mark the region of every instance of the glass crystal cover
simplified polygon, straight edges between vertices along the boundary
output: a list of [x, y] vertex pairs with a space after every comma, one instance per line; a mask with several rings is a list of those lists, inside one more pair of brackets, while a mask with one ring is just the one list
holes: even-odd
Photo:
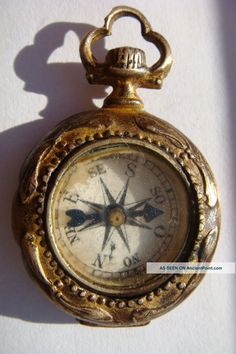
[[50, 241], [55, 255], [64, 268], [70, 275], [89, 287], [105, 293], [121, 295], [130, 295], [143, 292], [157, 284], [157, 275], [146, 274], [146, 262], [156, 261], [169, 262], [177, 260], [185, 245], [189, 229], [189, 213], [188, 196], [184, 181], [171, 165], [160, 154], [141, 145], [110, 142], [105, 145], [99, 144], [76, 153], [65, 162], [49, 195], [47, 207], [47, 221]]

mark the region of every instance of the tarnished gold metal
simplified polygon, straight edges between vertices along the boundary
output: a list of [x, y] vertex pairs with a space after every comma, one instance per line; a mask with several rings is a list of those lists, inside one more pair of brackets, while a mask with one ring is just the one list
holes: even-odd
[[[160, 89], [162, 85], [163, 79], [167, 76], [172, 64], [172, 59], [170, 47], [165, 38], [158, 33], [153, 31], [151, 25], [143, 15], [138, 10], [128, 7], [115, 7], [105, 19], [104, 26], [96, 29], [88, 33], [82, 41], [80, 48], [80, 53], [82, 61], [86, 69], [88, 81], [93, 84], [103, 84], [113, 86], [113, 93], [104, 101], [104, 107], [114, 105], [121, 104], [124, 106], [135, 106], [140, 108], [144, 107], [136, 92], [138, 87]], [[123, 16], [130, 16], [138, 19], [141, 25], [141, 31], [144, 39], [154, 44], [159, 51], [160, 57], [158, 61], [149, 68], [146, 65], [145, 53], [141, 49], [127, 47], [117, 48], [109, 51], [104, 63], [99, 63], [92, 53], [92, 48], [93, 43], [103, 38], [112, 34], [112, 26], [115, 20]]]
[[[219, 203], [215, 181], [207, 162], [195, 146], [181, 133], [169, 124], [144, 111], [142, 103], [136, 92], [137, 87], [161, 88], [162, 82], [170, 70], [172, 59], [169, 44], [161, 35], [153, 31], [148, 21], [139, 11], [128, 7], [115, 7], [105, 19], [105, 25], [88, 33], [81, 43], [80, 54], [87, 73], [88, 79], [91, 83], [113, 85], [113, 92], [107, 98], [102, 109], [77, 114], [61, 122], [30, 154], [21, 170], [20, 180], [13, 207], [13, 228], [17, 241], [21, 247], [25, 262], [30, 273], [50, 298], [82, 323], [101, 326], [141, 326], [172, 309], [186, 298], [195, 288], [203, 277], [199, 274], [170, 275], [157, 282], [155, 287], [146, 291], [144, 286], [142, 294], [123, 297], [112, 296], [93, 290], [93, 283], [88, 288], [68, 274], [54, 253], [49, 240], [46, 219], [46, 212], [49, 192], [53, 187], [55, 179], [65, 160], [81, 149], [105, 143], [109, 150], [109, 144], [120, 139], [127, 144], [141, 144], [151, 151], [156, 151], [175, 168], [177, 174], [183, 177], [188, 191], [192, 210], [192, 219], [188, 245], [184, 255], [185, 261], [198, 262], [211, 260], [217, 243], [220, 221]], [[127, 47], [114, 49], [109, 52], [104, 63], [98, 63], [90, 48], [94, 42], [111, 34], [112, 24], [122, 16], [132, 16], [140, 21], [143, 38], [155, 44], [160, 53], [160, 60], [149, 68], [145, 65], [145, 53], [140, 49]], [[121, 211], [114, 210], [118, 219], [111, 213], [111, 223], [122, 223], [124, 217]]]

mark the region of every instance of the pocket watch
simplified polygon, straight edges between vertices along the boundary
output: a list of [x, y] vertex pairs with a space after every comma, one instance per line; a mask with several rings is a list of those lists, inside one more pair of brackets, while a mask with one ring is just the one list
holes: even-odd
[[[146, 18], [136, 9], [123, 6], [114, 8], [105, 19], [104, 26], [90, 31], [83, 39], [80, 46], [80, 53], [89, 83], [113, 86], [113, 91], [105, 100], [102, 108], [73, 115], [57, 125], [28, 156], [20, 173], [20, 180], [13, 207], [13, 229], [21, 249], [27, 269], [46, 294], [59, 306], [83, 324], [112, 327], [144, 325], [173, 308], [187, 297], [200, 282], [203, 274], [147, 274], [146, 262], [206, 262], [211, 260], [218, 238], [220, 218], [219, 203], [215, 181], [207, 162], [199, 151], [186, 136], [166, 122], [146, 112], [135, 90], [140, 87], [160, 89], [171, 67], [172, 59], [170, 47], [165, 38], [153, 30]], [[98, 62], [92, 52], [92, 45], [102, 38], [111, 35], [113, 22], [123, 16], [132, 16], [140, 22], [142, 36], [157, 47], [161, 57], [153, 66], [147, 67], [144, 51], [130, 47], [115, 48], [109, 51], [103, 63]]]

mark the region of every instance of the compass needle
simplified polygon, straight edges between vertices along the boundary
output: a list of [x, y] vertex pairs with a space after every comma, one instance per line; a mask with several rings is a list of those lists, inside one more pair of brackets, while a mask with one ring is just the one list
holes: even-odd
[[[70, 217], [70, 219], [67, 224], [70, 227], [75, 227], [79, 226], [83, 224], [88, 220], [92, 220], [91, 223], [95, 224], [100, 223], [102, 219], [102, 215], [99, 213], [85, 214], [82, 210], [76, 209], [70, 209], [72, 210], [68, 210], [64, 213]], [[86, 227], [85, 227], [80, 230], [86, 229]]]

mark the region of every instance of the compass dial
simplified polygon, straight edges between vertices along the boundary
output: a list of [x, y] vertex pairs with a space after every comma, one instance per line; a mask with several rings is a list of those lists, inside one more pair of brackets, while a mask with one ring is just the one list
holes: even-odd
[[111, 294], [124, 295], [135, 294], [151, 288], [156, 285], [158, 276], [146, 275], [146, 262], [155, 261], [169, 262], [177, 260], [185, 245], [189, 229], [188, 198], [185, 183], [170, 163], [165, 160], [160, 154], [141, 145], [133, 144], [112, 143], [87, 149], [74, 155], [65, 164], [58, 176], [49, 196], [47, 211], [47, 220], [50, 241], [56, 256], [68, 273], [78, 280], [94, 289]]

